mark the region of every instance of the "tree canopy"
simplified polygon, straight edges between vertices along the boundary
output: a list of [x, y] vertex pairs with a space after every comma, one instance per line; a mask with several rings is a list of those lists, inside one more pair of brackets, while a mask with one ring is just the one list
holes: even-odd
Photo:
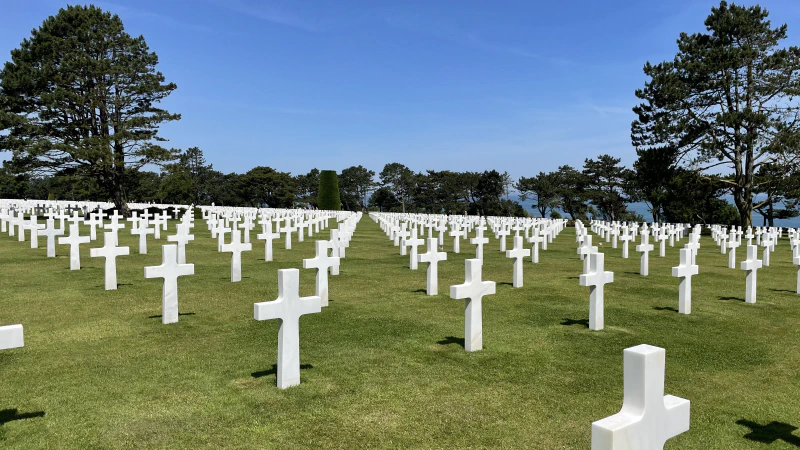
[[155, 52], [151, 52], [142, 36], [133, 37], [126, 33], [119, 17], [94, 6], [68, 6], [49, 18], [11, 53], [11, 59], [0, 72], [0, 132], [0, 150], [12, 151], [16, 168], [35, 174], [67, 173], [94, 179], [109, 194], [122, 214], [128, 213], [123, 191], [126, 168], [139, 168], [146, 164], [157, 164], [175, 159], [176, 152], [160, 146], [159, 125], [167, 121], [177, 120], [181, 117], [156, 106], [176, 88], [176, 84], [165, 82], [165, 77], [155, 69], [159, 59]]

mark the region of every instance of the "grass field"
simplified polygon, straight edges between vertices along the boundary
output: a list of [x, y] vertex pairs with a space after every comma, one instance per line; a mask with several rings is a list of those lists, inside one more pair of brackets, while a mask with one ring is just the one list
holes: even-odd
[[[68, 246], [58, 246], [58, 258], [46, 258], [43, 238], [37, 251], [7, 235], [0, 235], [0, 325], [23, 323], [26, 347], [0, 352], [0, 448], [284, 448], [458, 448], [589, 449], [592, 422], [617, 412], [622, 402], [624, 348], [644, 343], [664, 347], [667, 353], [666, 393], [691, 400], [691, 431], [667, 442], [667, 449], [797, 449], [800, 443], [800, 367], [800, 297], [794, 293], [796, 274], [786, 239], [780, 242], [769, 267], [758, 273], [758, 304], [744, 304], [745, 272], [726, 268], [727, 257], [705, 236], [697, 259], [701, 273], [693, 279], [693, 314], [677, 314], [678, 280], [670, 276], [685, 238], [663, 258], [651, 257], [649, 278], [638, 276], [638, 252], [622, 260], [621, 250], [605, 245], [606, 269], [615, 272], [615, 283], [606, 286], [606, 329], [595, 333], [587, 329], [588, 290], [577, 283], [582, 264], [575, 251], [574, 229], [566, 229], [535, 264], [525, 262], [525, 288], [511, 288], [512, 260], [505, 259], [494, 239], [485, 247], [484, 279], [497, 281], [497, 294], [483, 299], [484, 351], [473, 353], [463, 351], [463, 302], [449, 299], [449, 285], [464, 283], [464, 259], [474, 257], [474, 247], [466, 243], [439, 266], [439, 297], [425, 296], [425, 266], [409, 271], [408, 262], [369, 217], [362, 217], [338, 276], [331, 278], [330, 307], [301, 319], [302, 385], [285, 390], [275, 388], [278, 321], [254, 322], [253, 303], [277, 297], [277, 269], [297, 267], [314, 254], [313, 237], [287, 251], [276, 241], [274, 262], [264, 263], [263, 243], [254, 240], [254, 251], [243, 255], [243, 281], [230, 283], [229, 254], [219, 253], [203, 222], [197, 221], [195, 241], [187, 247], [187, 261], [195, 264], [195, 275], [179, 279], [180, 323], [164, 326], [160, 320], [161, 279], [143, 279], [143, 266], [160, 264], [162, 241], [149, 240], [150, 255], [136, 255], [138, 240], [125, 229], [120, 244], [131, 246], [131, 256], [118, 258], [118, 291], [103, 291], [103, 259], [89, 257], [89, 247], [101, 247], [102, 241], [83, 246], [81, 271], [69, 271]], [[301, 270], [301, 295], [314, 295], [314, 270]]]

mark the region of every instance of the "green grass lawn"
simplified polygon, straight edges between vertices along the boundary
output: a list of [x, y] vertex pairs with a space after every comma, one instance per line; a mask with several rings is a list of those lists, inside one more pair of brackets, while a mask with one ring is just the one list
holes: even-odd
[[[89, 257], [89, 248], [102, 246], [102, 239], [82, 248], [82, 270], [69, 271], [68, 246], [58, 246], [58, 258], [45, 258], [45, 239], [38, 250], [0, 234], [0, 325], [23, 323], [26, 347], [0, 352], [0, 448], [459, 448], [589, 449], [592, 422], [618, 412], [622, 402], [623, 349], [645, 343], [667, 349], [666, 393], [691, 400], [691, 431], [667, 442], [667, 449], [797, 449], [800, 441], [800, 399], [800, 297], [794, 293], [796, 274], [786, 239], [780, 242], [770, 267], [758, 272], [758, 304], [744, 304], [745, 272], [727, 268], [727, 257], [705, 236], [697, 259], [701, 273], [693, 279], [693, 314], [678, 315], [678, 280], [670, 276], [685, 239], [668, 250], [667, 258], [650, 257], [650, 277], [638, 276], [638, 252], [623, 260], [620, 251], [605, 243], [606, 269], [615, 272], [615, 283], [606, 286], [605, 331], [588, 331], [588, 288], [578, 286], [582, 263], [575, 251], [574, 229], [566, 229], [535, 264], [525, 262], [525, 288], [511, 288], [512, 260], [505, 259], [494, 239], [485, 247], [484, 279], [497, 281], [497, 294], [483, 299], [484, 351], [473, 353], [463, 351], [463, 301], [449, 299], [449, 285], [464, 283], [464, 259], [474, 257], [474, 246], [462, 241], [460, 252], [439, 265], [439, 297], [425, 296], [425, 265], [415, 272], [370, 217], [363, 216], [338, 276], [331, 277], [330, 306], [300, 320], [302, 385], [285, 390], [275, 388], [278, 321], [254, 322], [253, 303], [277, 298], [277, 268], [302, 268], [302, 259], [314, 256], [314, 237], [285, 251], [282, 240], [275, 242], [275, 262], [265, 263], [263, 243], [254, 240], [254, 250], [243, 257], [243, 281], [230, 283], [229, 254], [218, 253], [203, 221], [196, 221], [195, 241], [187, 247], [187, 261], [195, 264], [195, 275], [179, 278], [180, 323], [161, 325], [161, 279], [143, 279], [143, 266], [160, 264], [162, 241], [149, 240], [150, 255], [137, 255], [137, 237], [121, 232], [120, 243], [131, 247], [131, 256], [118, 258], [118, 291], [103, 291], [103, 259]], [[301, 296], [314, 294], [314, 270], [301, 270]], [[740, 261], [747, 251], [738, 248]]]

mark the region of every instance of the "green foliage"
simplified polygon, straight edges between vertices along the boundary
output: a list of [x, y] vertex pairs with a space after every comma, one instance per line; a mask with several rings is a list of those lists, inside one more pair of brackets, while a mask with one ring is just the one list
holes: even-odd
[[379, 175], [382, 185], [390, 189], [397, 199], [401, 202], [402, 212], [405, 212], [406, 204], [408, 202], [416, 184], [416, 180], [413, 172], [404, 165], [397, 163], [390, 163], [385, 165]]
[[597, 209], [601, 218], [614, 221], [624, 216], [627, 211], [627, 199], [624, 195], [624, 191], [631, 174], [630, 170], [620, 165], [621, 159], [606, 154], [598, 156], [597, 160], [586, 159], [583, 172], [586, 182], [585, 188], [588, 198]]
[[587, 203], [588, 199], [586, 188], [588, 181], [586, 176], [569, 165], [559, 166], [557, 174], [560, 196], [560, 207], [573, 220], [586, 219], [587, 215], [588, 207]]
[[515, 185], [516, 190], [520, 193], [520, 199], [524, 201], [530, 199], [534, 200], [533, 207], [539, 211], [540, 217], [547, 217], [547, 211], [552, 210], [558, 206], [560, 202], [560, 178], [557, 172], [544, 173], [540, 171], [537, 176], [528, 178], [522, 176]]
[[289, 173], [283, 172], [279, 172], [269, 167], [261, 166], [257, 166], [240, 177], [238, 181], [238, 189], [242, 198], [246, 201], [248, 205], [253, 207], [290, 208], [294, 206], [294, 197], [296, 190], [295, 185], [296, 181]]
[[369, 206], [377, 208], [380, 211], [391, 211], [400, 205], [400, 203], [397, 199], [394, 194], [389, 188], [384, 186], [377, 189], [369, 198]]
[[377, 184], [374, 180], [375, 172], [360, 165], [349, 167], [343, 170], [339, 176], [340, 198], [345, 210], [355, 211], [360, 209], [366, 211], [368, 195], [376, 188]]
[[702, 172], [723, 165], [733, 176], [719, 181], [731, 187], [742, 225], [750, 226], [752, 210], [761, 206], [752, 199], [758, 188], [754, 181], [756, 173], [762, 165], [774, 162], [788, 174], [794, 169], [800, 159], [800, 112], [796, 98], [800, 90], [800, 47], [779, 48], [779, 44], [787, 35], [787, 25], [772, 27], [766, 10], [759, 6], [743, 7], [722, 1], [704, 21], [708, 33], [681, 34], [678, 41], [678, 53], [675, 58], [655, 65], [645, 63], [644, 72], [650, 79], [635, 95], [644, 101], [633, 110], [639, 115], [632, 125], [632, 143], [637, 148], [674, 148], [692, 170]]
[[318, 208], [322, 210], [341, 210], [340, 191], [338, 181], [338, 177], [335, 171], [329, 170], [322, 170], [319, 175], [318, 204]]
[[11, 59], [0, 72], [0, 131], [0, 151], [10, 150], [17, 165], [32, 174], [53, 173], [74, 170], [81, 176], [93, 179], [112, 197], [118, 209], [127, 215], [123, 191], [125, 168], [137, 168], [149, 163], [156, 164], [174, 159], [174, 153], [157, 145], [159, 124], [181, 118], [155, 106], [176, 88], [175, 83], [164, 83], [164, 76], [155, 70], [158, 60], [157, 55], [149, 50], [142, 36], [135, 38], [126, 33], [119, 17], [94, 6], [68, 6], [49, 18], [11, 53]]
[[556, 209], [552, 210], [551, 209], [549, 217], [552, 219], [562, 219], [562, 216]]
[[297, 200], [307, 203], [314, 207], [318, 207], [318, 201], [319, 181], [320, 171], [314, 167], [308, 174], [296, 176], [297, 196]]

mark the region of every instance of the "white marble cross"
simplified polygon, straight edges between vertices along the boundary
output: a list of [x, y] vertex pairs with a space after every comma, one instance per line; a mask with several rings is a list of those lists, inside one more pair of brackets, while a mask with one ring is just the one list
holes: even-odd
[[662, 450], [667, 440], [689, 430], [690, 426], [690, 401], [670, 395], [664, 396], [665, 372], [665, 349], [648, 345], [641, 345], [624, 350], [624, 392], [623, 405], [619, 413], [593, 423], [591, 450]]
[[285, 233], [285, 249], [292, 249], [292, 233], [297, 229], [292, 226], [291, 220], [287, 218], [284, 228], [280, 229], [280, 233]]
[[300, 384], [300, 356], [299, 319], [301, 315], [321, 312], [321, 300], [318, 296], [304, 297], [299, 297], [299, 269], [279, 269], [278, 274], [279, 281], [278, 286], [279, 292], [278, 297], [275, 301], [254, 303], [254, 319], [258, 321], [276, 319], [280, 319], [278, 342], [277, 387], [283, 389]]
[[539, 244], [546, 241], [545, 237], [539, 234], [538, 230], [535, 227], [531, 235], [527, 242], [532, 244], [531, 251], [531, 259], [533, 263], [539, 263]]
[[427, 274], [427, 285], [426, 292], [428, 296], [438, 295], [438, 262], [440, 261], [447, 260], [447, 253], [443, 252], [438, 252], [437, 240], [433, 238], [429, 238], [427, 241], [427, 253], [418, 255], [418, 261], [422, 263], [428, 263]]
[[70, 270], [80, 270], [81, 266], [80, 259], [80, 251], [79, 246], [80, 244], [89, 243], [91, 240], [89, 236], [80, 236], [79, 227], [78, 223], [70, 223], [70, 235], [67, 237], [59, 237], [58, 242], [61, 245], [70, 245]]
[[621, 234], [619, 240], [623, 241], [622, 248], [622, 258], [628, 259], [629, 255], [629, 243], [633, 238], [629, 232], [627, 226], [623, 226]]
[[[134, 221], [132, 225], [131, 235], [139, 235], [139, 241], [138, 250], [139, 254], [147, 254], [147, 234], [155, 234], [155, 229], [149, 228], [147, 219], [143, 218]], [[157, 225], [155, 228], [158, 229]]]
[[[330, 229], [330, 239], [329, 241], [331, 249], [331, 256], [335, 256], [341, 258], [345, 258], [345, 248], [339, 236], [339, 229]], [[340, 264], [331, 268], [331, 275], [339, 275]]]
[[241, 230], [233, 230], [231, 238], [232, 242], [229, 244], [223, 244], [220, 249], [221, 252], [231, 252], [231, 282], [237, 282], [241, 281], [241, 255], [243, 251], [252, 251], [252, 244], [248, 243], [246, 244], [241, 242]]
[[506, 249], [506, 237], [510, 234], [510, 230], [508, 230], [505, 226], [501, 226], [500, 228], [495, 234], [500, 243], [500, 251], [505, 253]]
[[178, 287], [177, 280], [179, 276], [194, 275], [194, 264], [187, 264], [179, 263], [177, 259], [177, 245], [162, 245], [162, 264], [158, 266], [152, 266], [144, 267], [144, 274], [145, 278], [164, 278], [162, 293], [162, 324], [177, 323], [179, 319], [178, 298]]
[[640, 260], [640, 275], [645, 276], [649, 276], [649, 252], [654, 250], [654, 246], [649, 243], [649, 231], [646, 229], [641, 232], [641, 244], [636, 246], [636, 251], [641, 253]]
[[117, 244], [115, 231], [104, 232], [104, 246], [100, 248], [96, 248], [90, 249], [90, 257], [105, 257], [105, 272], [104, 276], [105, 282], [105, 290], [117, 290], [116, 257], [120, 256], [129, 255], [129, 247], [118, 247]]
[[19, 348], [24, 346], [24, 339], [23, 326], [19, 323], [14, 325], [0, 326], [0, 350], [5, 350], [15, 348]]
[[797, 268], [797, 274], [796, 293], [800, 295], [800, 255], [793, 257], [793, 264], [798, 267]]
[[731, 270], [736, 268], [736, 250], [740, 245], [740, 241], [734, 239], [727, 243], [729, 249], [728, 254], [728, 266]]
[[577, 251], [583, 261], [583, 273], [588, 273], [590, 260], [589, 255], [593, 254], [598, 252], [598, 246], [592, 246], [592, 235], [587, 233], [583, 238], [582, 244]]
[[257, 239], [265, 241], [265, 262], [273, 261], [273, 240], [280, 237], [278, 233], [273, 233], [272, 228], [272, 221], [268, 219], [260, 223], [262, 226], [262, 233], [255, 236]]
[[[190, 225], [188, 223], [176, 224], [176, 234], [167, 237], [168, 242], [177, 242], [177, 252], [178, 264], [186, 264], [186, 244], [190, 241], [194, 241], [194, 235], [189, 233], [189, 229]], [[247, 231], [244, 235], [248, 235]]]
[[496, 283], [493, 281], [481, 281], [482, 261], [479, 259], [467, 259], [465, 262], [465, 284], [456, 285], [450, 286], [450, 297], [454, 299], [466, 299], [465, 310], [465, 350], [470, 352], [482, 350], [482, 298], [486, 295], [492, 295], [496, 293]]
[[489, 242], [488, 238], [484, 236], [483, 232], [486, 228], [482, 226], [476, 228], [476, 237], [471, 239], [470, 243], [476, 246], [476, 258], [483, 261], [483, 246]]
[[506, 258], [514, 258], [513, 275], [513, 281], [512, 283], [513, 287], [518, 288], [523, 287], [523, 258], [531, 255], [531, 250], [523, 247], [523, 236], [514, 236], [513, 240], [514, 244], [513, 249], [506, 251]]
[[38, 247], [38, 239], [40, 230], [44, 229], [46, 227], [42, 224], [38, 224], [37, 215], [31, 215], [28, 223], [26, 228], [30, 229], [30, 248], [34, 249]]
[[424, 240], [419, 238], [416, 226], [412, 228], [412, 229], [410, 238], [405, 240], [404, 244], [410, 248], [409, 257], [410, 255], [410, 264], [409, 266], [411, 270], [418, 270], [418, 247], [426, 242]]
[[316, 286], [315, 295], [321, 299], [321, 306], [325, 307], [329, 305], [328, 274], [328, 269], [335, 266], [338, 267], [340, 263], [340, 257], [330, 257], [327, 252], [331, 249], [329, 241], [319, 240], [315, 242], [316, 252], [316, 257], [303, 260], [303, 269], [313, 268], [317, 269], [316, 276]]
[[[113, 245], [118, 245], [118, 231], [125, 228], [125, 223], [119, 223], [120, 216], [118, 215], [115, 209], [114, 215], [110, 216], [110, 222], [102, 227], [112, 233]], [[104, 239], [107, 239], [107, 233], [104, 237]]]
[[763, 240], [762, 238], [761, 244], [763, 247], [763, 255], [762, 259], [764, 268], [770, 266], [770, 255], [771, 249], [774, 244], [770, 235], [765, 233]]
[[588, 273], [580, 275], [579, 282], [581, 286], [590, 286], [589, 330], [602, 330], [604, 327], [604, 285], [614, 281], [614, 273], [609, 271], [604, 271], [604, 253], [593, 253], [589, 255], [590, 260], [590, 264]]
[[754, 245], [747, 245], [747, 259], [741, 263], [740, 268], [746, 271], [746, 288], [745, 301], [748, 303], [756, 303], [757, 271], [758, 269], [762, 268], [762, 260], [757, 259], [758, 253], [758, 248]]
[[64, 230], [59, 228], [55, 228], [55, 223], [53, 218], [48, 218], [46, 221], [46, 228], [40, 233], [47, 237], [46, 238], [47, 254], [46, 252], [47, 257], [56, 257], [55, 237], [60, 236], [64, 234]]
[[98, 225], [102, 227], [103, 225], [103, 220], [102, 218], [106, 215], [101, 211], [98, 213], [92, 213], [89, 215], [90, 219], [84, 223], [90, 227], [90, 239], [93, 241], [97, 239], [96, 230]]
[[450, 236], [454, 238], [453, 251], [455, 253], [460, 253], [460, 239], [466, 237], [466, 231], [460, 228], [460, 227], [456, 222], [452, 227], [450, 232]]
[[686, 248], [680, 249], [680, 264], [672, 269], [672, 276], [680, 278], [679, 287], [679, 313], [684, 314], [691, 314], [691, 277], [699, 273], [699, 267], [691, 262], [691, 250]]

